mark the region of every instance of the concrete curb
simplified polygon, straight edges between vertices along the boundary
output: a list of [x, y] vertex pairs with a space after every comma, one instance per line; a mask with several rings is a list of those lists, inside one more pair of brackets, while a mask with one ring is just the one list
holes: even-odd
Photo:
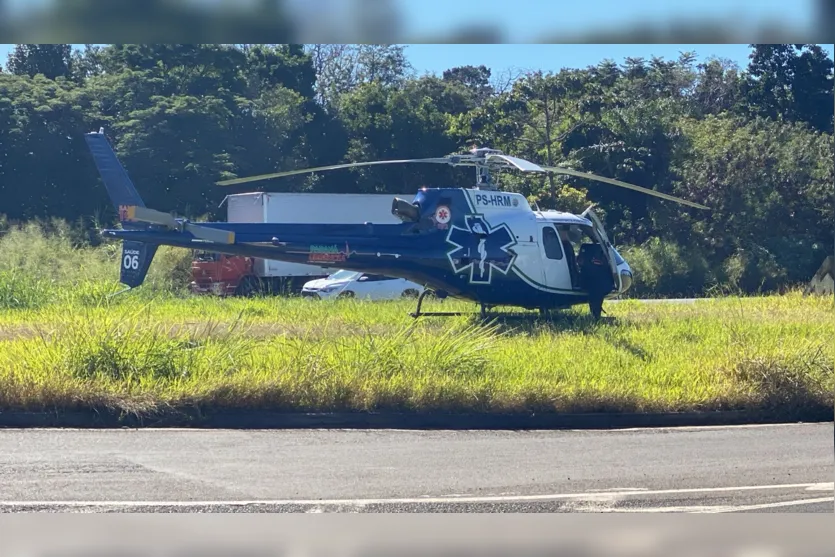
[[833, 422], [833, 411], [816, 412], [803, 415], [777, 415], [759, 411], [728, 411], [649, 414], [633, 413], [537, 414], [509, 414], [399, 413], [389, 412], [371, 413], [353, 412], [331, 413], [303, 413], [260, 411], [231, 411], [199, 412], [192, 409], [181, 409], [150, 417], [139, 417], [108, 411], [28, 412], [0, 411], [0, 428], [163, 428], [170, 427], [204, 429], [423, 429], [468, 430], [607, 429], [767, 424], [793, 422]]

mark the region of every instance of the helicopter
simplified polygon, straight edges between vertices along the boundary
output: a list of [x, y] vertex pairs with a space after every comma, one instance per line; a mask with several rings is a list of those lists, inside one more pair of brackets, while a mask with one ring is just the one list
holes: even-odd
[[425, 286], [412, 317], [461, 314], [449, 312], [420, 312], [425, 296], [465, 299], [479, 304], [483, 318], [491, 308], [507, 305], [545, 313], [587, 303], [595, 319], [600, 319], [603, 301], [624, 294], [634, 282], [633, 271], [612, 244], [592, 205], [580, 214], [535, 208], [520, 193], [499, 191], [491, 172], [502, 170], [570, 175], [603, 182], [701, 209], [707, 206], [621, 181], [561, 167], [542, 166], [491, 148], [474, 148], [468, 153], [432, 158], [355, 162], [217, 181], [217, 185], [226, 186], [307, 173], [375, 165], [424, 163], [475, 167], [475, 187], [421, 187], [411, 202], [393, 195], [392, 214], [402, 221], [398, 224], [308, 224], [195, 222], [146, 207], [101, 129], [84, 135], [111, 202], [118, 211], [121, 228], [101, 230], [101, 236], [123, 240], [120, 279], [128, 291], [141, 285], [159, 246], [163, 245], [260, 258], [404, 278]]

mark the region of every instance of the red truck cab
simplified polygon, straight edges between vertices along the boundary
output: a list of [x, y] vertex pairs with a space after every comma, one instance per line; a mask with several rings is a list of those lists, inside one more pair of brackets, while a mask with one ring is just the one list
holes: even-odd
[[260, 276], [256, 264], [256, 260], [250, 257], [228, 255], [202, 251], [196, 253], [192, 261], [191, 271], [192, 279], [188, 288], [194, 294], [210, 294], [218, 296], [250, 296], [258, 294], [300, 293], [304, 284], [311, 280], [327, 277], [327, 273], [319, 275], [289, 276]]
[[208, 252], [197, 252], [192, 262], [192, 281], [189, 285], [190, 291], [194, 293], [206, 293], [220, 296], [249, 294], [242, 291], [248, 287], [251, 281], [242, 279], [253, 275], [253, 262], [252, 258], [240, 256], [234, 256]]

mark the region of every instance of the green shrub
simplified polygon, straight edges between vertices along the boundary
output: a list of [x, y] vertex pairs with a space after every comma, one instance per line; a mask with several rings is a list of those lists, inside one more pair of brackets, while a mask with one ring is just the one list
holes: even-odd
[[682, 247], [672, 242], [654, 238], [639, 246], [630, 246], [621, 250], [622, 255], [626, 259], [633, 271], [635, 282], [628, 295], [638, 297], [666, 297], [703, 295], [711, 286], [716, 285], [716, 278], [704, 256], [695, 249]]

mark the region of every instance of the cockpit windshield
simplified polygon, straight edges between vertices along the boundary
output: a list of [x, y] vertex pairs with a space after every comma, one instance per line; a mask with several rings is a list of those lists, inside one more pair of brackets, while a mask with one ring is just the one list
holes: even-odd
[[349, 280], [360, 274], [355, 271], [344, 270], [340, 270], [328, 276], [328, 279], [333, 280]]

